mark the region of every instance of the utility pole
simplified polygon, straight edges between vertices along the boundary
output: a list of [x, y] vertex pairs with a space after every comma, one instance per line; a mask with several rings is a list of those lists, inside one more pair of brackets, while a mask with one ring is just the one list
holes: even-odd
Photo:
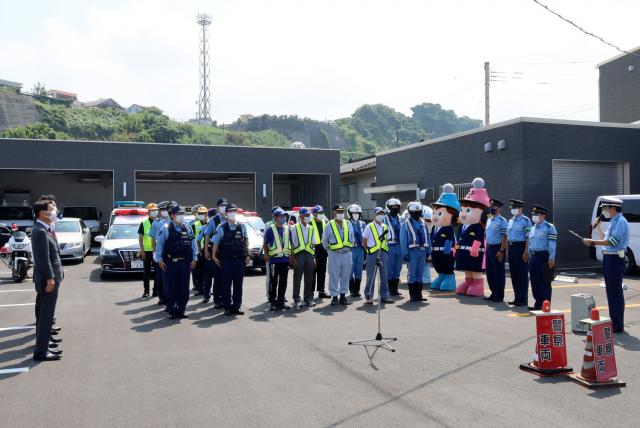
[[488, 126], [490, 123], [490, 77], [491, 79], [490, 72], [490, 63], [485, 61], [484, 65], [485, 79], [485, 84], [484, 82], [485, 88], [485, 126]]
[[396, 119], [396, 147], [399, 147], [399, 119]]

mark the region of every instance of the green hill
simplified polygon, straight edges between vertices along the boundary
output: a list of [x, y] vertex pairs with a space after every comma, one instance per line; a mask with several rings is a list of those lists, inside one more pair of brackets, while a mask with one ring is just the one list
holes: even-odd
[[341, 150], [342, 162], [390, 148], [414, 143], [426, 138], [434, 138], [482, 126], [482, 121], [456, 115], [452, 110], [445, 110], [438, 104], [425, 103], [412, 107], [412, 116], [407, 116], [387, 106], [380, 104], [361, 106], [349, 117], [327, 122], [323, 122], [295, 116], [278, 116], [262, 115], [221, 128], [216, 126], [210, 127], [173, 121], [157, 108], [151, 107], [139, 113], [130, 113], [111, 108], [74, 107], [42, 97], [30, 97], [21, 95], [26, 103], [32, 103], [37, 113], [32, 115], [36, 122], [0, 131], [0, 136], [18, 138], [41, 139], [67, 139], [195, 144], [287, 147], [294, 141], [301, 141], [309, 148], [332, 148]]

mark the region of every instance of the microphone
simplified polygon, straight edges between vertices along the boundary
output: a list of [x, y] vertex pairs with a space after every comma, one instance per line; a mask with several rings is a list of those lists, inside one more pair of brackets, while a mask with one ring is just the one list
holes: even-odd
[[380, 239], [382, 239], [388, 234], [389, 230], [387, 228], [386, 231], [385, 229], [381, 235], [380, 234]]

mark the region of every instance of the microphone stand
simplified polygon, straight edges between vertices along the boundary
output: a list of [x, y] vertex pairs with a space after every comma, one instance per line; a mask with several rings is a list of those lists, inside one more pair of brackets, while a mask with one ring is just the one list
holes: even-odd
[[[374, 346], [377, 348], [382, 348], [395, 353], [395, 349], [388, 343], [391, 342], [398, 341], [398, 338], [383, 337], [381, 330], [381, 303], [382, 299], [381, 294], [381, 286], [382, 282], [380, 276], [378, 276], [379, 268], [382, 264], [382, 261], [380, 257], [380, 253], [382, 250], [382, 245], [376, 253], [376, 262], [373, 274], [374, 278], [378, 277], [378, 297], [377, 320], [377, 333], [375, 338], [361, 339], [353, 341], [349, 341], [348, 345]], [[389, 230], [383, 232], [380, 238], [381, 242], [384, 238]]]

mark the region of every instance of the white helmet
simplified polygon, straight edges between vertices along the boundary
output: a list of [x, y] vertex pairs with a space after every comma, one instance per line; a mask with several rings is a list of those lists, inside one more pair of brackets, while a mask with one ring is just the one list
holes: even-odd
[[423, 205], [421, 202], [417, 201], [413, 201], [409, 203], [407, 209], [411, 212], [415, 212], [417, 211], [422, 212], [423, 210]]
[[362, 213], [362, 209], [361, 206], [355, 203], [350, 205], [349, 204], [347, 211], [350, 213]]
[[431, 220], [433, 213], [433, 212], [432, 208], [426, 205], [424, 205], [423, 208], [422, 217], [426, 220]]
[[401, 206], [401, 203], [399, 199], [395, 198], [390, 198], [386, 203], [386, 207], [397, 206]]

